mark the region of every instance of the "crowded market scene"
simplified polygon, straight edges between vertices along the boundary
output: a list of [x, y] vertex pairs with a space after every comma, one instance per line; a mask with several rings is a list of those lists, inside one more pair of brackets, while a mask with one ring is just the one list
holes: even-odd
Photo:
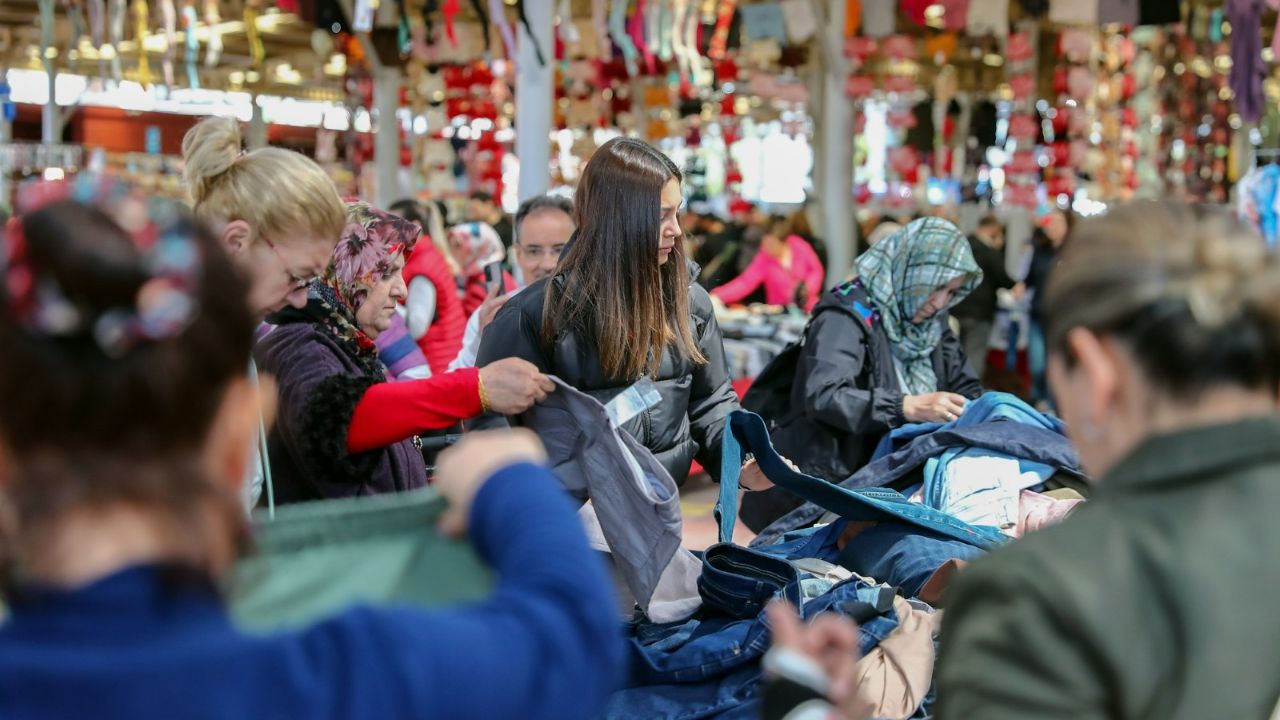
[[1280, 720], [1280, 621], [1264, 600], [1279, 594], [1280, 384], [1280, 0], [0, 0], [0, 719], [273, 718], [910, 720], [1009, 719]]

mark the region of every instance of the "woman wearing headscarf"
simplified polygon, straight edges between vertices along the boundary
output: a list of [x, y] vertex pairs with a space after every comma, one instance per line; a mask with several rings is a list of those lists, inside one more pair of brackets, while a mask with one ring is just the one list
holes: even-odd
[[[451, 227], [448, 231], [448, 240], [452, 255], [461, 270], [459, 285], [462, 291], [462, 303], [465, 316], [470, 317], [490, 295], [490, 289], [486, 287], [485, 267], [492, 263], [504, 261], [505, 250], [500, 237], [491, 225], [480, 222], [471, 222]], [[516, 290], [515, 280], [503, 272], [503, 285], [495, 295]]]
[[[826, 293], [816, 307], [797, 364], [789, 411], [785, 417], [769, 418], [778, 424], [772, 438], [779, 453], [794, 459], [805, 473], [834, 482], [841, 481], [865, 465], [883, 435], [906, 422], [950, 422], [963, 413], [967, 400], [976, 398], [982, 391], [957, 339], [947, 326], [945, 314], [977, 286], [982, 276], [965, 236], [948, 220], [922, 217], [874, 245], [856, 261], [857, 278]], [[799, 499], [779, 487], [744, 496], [741, 517], [756, 532], [801, 503]]]
[[405, 257], [419, 237], [417, 225], [359, 202], [347, 204], [347, 224], [323, 278], [312, 285], [305, 308], [288, 308], [270, 318], [277, 326], [256, 345], [254, 353], [262, 370], [275, 376], [279, 385], [279, 419], [267, 443], [277, 503], [409, 490], [426, 484], [426, 470], [416, 438], [421, 432], [448, 427], [458, 422], [504, 406], [521, 413], [552, 388], [550, 381], [527, 362], [506, 360], [476, 371], [458, 371], [420, 380], [389, 382], [387, 368], [379, 357], [375, 339], [387, 329], [406, 290], [402, 274]]

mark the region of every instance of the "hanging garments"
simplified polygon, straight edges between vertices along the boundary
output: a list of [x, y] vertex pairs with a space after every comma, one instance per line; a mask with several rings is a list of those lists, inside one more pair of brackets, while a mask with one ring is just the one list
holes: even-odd
[[161, 0], [161, 12], [166, 41], [166, 47], [162, 61], [162, 69], [165, 85], [171, 92], [176, 86], [174, 72], [174, 59], [177, 42], [177, 15], [175, 0]]
[[254, 67], [261, 67], [265, 59], [265, 47], [256, 23], [260, 13], [259, 3], [254, 0], [246, 0], [243, 17], [252, 62]]
[[[862, 24], [862, 0], [846, 0], [844, 36], [847, 38], [856, 36]], [[811, 13], [813, 5], [809, 5]]]
[[636, 63], [639, 53], [628, 32], [626, 26], [627, 0], [612, 0], [609, 17], [609, 35], [612, 40], [621, 50], [629, 76], [633, 76], [637, 73]]
[[198, 67], [199, 41], [197, 33], [198, 17], [193, 0], [186, 0], [182, 13], [185, 39], [185, 61], [189, 88], [196, 89], [200, 87]]
[[122, 61], [120, 55], [120, 48], [123, 41], [127, 7], [127, 0], [110, 0], [109, 11], [109, 27], [110, 39], [114, 52], [112, 56], [112, 78], [118, 85], [122, 80]]
[[1249, 124], [1255, 122], [1261, 117], [1266, 101], [1263, 90], [1263, 82], [1267, 72], [1261, 58], [1261, 16], [1265, 0], [1227, 0], [1226, 15], [1234, 29], [1231, 47], [1231, 58], [1233, 62], [1230, 73], [1229, 84], [1235, 95], [1237, 109], [1242, 119]]
[[506, 58], [512, 59], [516, 58], [516, 49], [514, 33], [510, 24], [507, 20], [502, 0], [488, 0], [488, 4], [491, 21], [497, 26], [504, 45]]
[[145, 87], [152, 85], [152, 78], [144, 41], [149, 34], [149, 10], [146, 0], [134, 0], [132, 8], [135, 24], [135, 41], [137, 48], [139, 82]]
[[205, 0], [205, 7], [204, 20], [209, 29], [209, 35], [205, 60], [206, 67], [213, 68], [219, 64], [221, 55], [223, 51], [223, 45], [220, 28], [221, 20], [218, 0]]
[[105, 40], [105, 18], [106, 10], [104, 0], [87, 0], [89, 17], [91, 42], [98, 54], [99, 78], [105, 79], [107, 75], [106, 62], [102, 53]]

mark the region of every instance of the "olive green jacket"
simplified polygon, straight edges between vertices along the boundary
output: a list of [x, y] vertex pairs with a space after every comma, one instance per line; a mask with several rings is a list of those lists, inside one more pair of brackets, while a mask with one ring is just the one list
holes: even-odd
[[1268, 418], [1192, 430], [1150, 439], [1100, 481], [1093, 499], [1062, 524], [1011, 543], [962, 572], [949, 596], [936, 678], [939, 720], [1139, 718], [1166, 720], [1267, 720], [1280, 701], [1280, 419]]

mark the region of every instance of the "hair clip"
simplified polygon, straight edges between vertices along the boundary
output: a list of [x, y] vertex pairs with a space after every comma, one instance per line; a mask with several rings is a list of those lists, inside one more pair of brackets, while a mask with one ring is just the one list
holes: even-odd
[[[175, 204], [156, 198], [145, 199], [131, 192], [126, 184], [107, 178], [86, 174], [72, 181], [34, 182], [20, 189], [16, 215], [9, 221], [0, 240], [0, 273], [6, 281], [9, 313], [31, 333], [55, 337], [91, 336], [106, 355], [118, 358], [143, 341], [160, 341], [180, 335], [191, 324], [199, 309], [194, 293], [202, 263], [194, 225]], [[110, 308], [89, 317], [67, 298], [54, 276], [40, 273], [29, 261], [23, 218], [53, 202], [69, 201], [100, 208], [128, 235], [141, 255], [142, 264], [150, 277], [139, 287], [132, 304]]]

